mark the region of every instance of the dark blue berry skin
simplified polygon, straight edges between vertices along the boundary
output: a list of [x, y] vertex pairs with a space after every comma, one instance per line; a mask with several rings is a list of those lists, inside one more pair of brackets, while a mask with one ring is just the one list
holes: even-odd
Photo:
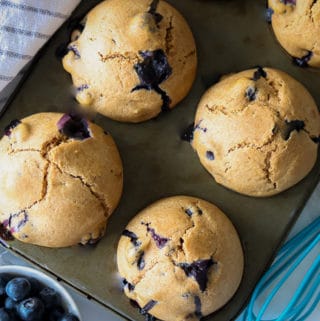
[[195, 128], [194, 123], [193, 123], [189, 125], [186, 129], [181, 135], [181, 139], [190, 143], [190, 141], [191, 143], [194, 137], [194, 132]]
[[77, 317], [74, 315], [70, 313], [68, 313], [64, 315], [59, 321], [79, 321], [78, 317]]
[[35, 321], [42, 320], [45, 310], [44, 303], [43, 305], [42, 301], [37, 298], [33, 297], [35, 298], [29, 298], [19, 303], [17, 310], [18, 316], [24, 321]]
[[31, 285], [28, 279], [21, 277], [16, 277], [9, 281], [6, 286], [6, 293], [8, 297], [15, 301], [19, 301], [22, 300], [28, 296], [31, 290]]
[[155, 229], [149, 227], [150, 223], [141, 223], [147, 226], [147, 232], [149, 232], [150, 233], [152, 238], [155, 242], [157, 247], [160, 249], [164, 247], [167, 243], [169, 240], [170, 239], [161, 236], [155, 232]]
[[209, 268], [216, 263], [211, 259], [204, 259], [206, 260], [201, 260], [195, 261], [190, 264], [191, 263], [179, 263], [178, 266], [184, 270], [185, 274], [189, 277], [193, 277], [197, 282], [202, 292], [205, 291], [207, 284], [208, 279], [207, 276]]
[[141, 244], [138, 240], [138, 238], [136, 234], [128, 230], [124, 230], [122, 233], [123, 236], [129, 237], [132, 243], [135, 247], [137, 247]]
[[68, 114], [64, 114], [58, 122], [57, 125], [60, 132], [61, 133], [70, 138], [78, 139], [79, 140], [83, 140], [91, 137], [89, 130], [89, 126], [87, 120], [80, 115], [74, 113], [70, 113]]
[[267, 22], [270, 23], [272, 22], [272, 16], [274, 12], [273, 9], [269, 8], [266, 10], [266, 12], [265, 17]]
[[10, 136], [11, 135], [11, 131], [21, 123], [21, 121], [16, 119], [15, 119], [11, 121], [9, 125], [5, 127], [4, 132], [4, 133], [6, 136]]
[[150, 13], [154, 18], [157, 25], [158, 26], [161, 21], [162, 21], [163, 17], [162, 15], [156, 12], [158, 4], [159, 4], [159, 0], [153, 0], [151, 4], [150, 3], [150, 7], [148, 13]]
[[21, 320], [16, 314], [16, 312], [12, 311], [9, 312], [10, 320], [11, 321], [21, 321]]
[[195, 309], [195, 314], [198, 318], [202, 318], [201, 305], [201, 301], [199, 297], [200, 296], [196, 296], [194, 297]]
[[285, 123], [286, 127], [284, 131], [283, 136], [284, 140], [288, 140], [290, 138], [291, 132], [295, 131], [299, 132], [299, 131], [304, 129], [305, 128], [305, 124], [304, 121], [299, 120], [287, 121], [286, 119]]
[[143, 270], [145, 266], [144, 253], [145, 252], [142, 252], [139, 257], [137, 263], [137, 265], [139, 270]]
[[130, 292], [134, 291], [135, 287], [134, 285], [130, 283], [125, 279], [124, 278], [122, 282], [123, 284], [124, 289], [126, 287], [127, 287], [129, 291]]
[[1, 276], [0, 279], [0, 296], [4, 295], [5, 293], [5, 289], [8, 282], [8, 278], [4, 276]]
[[250, 102], [255, 100], [256, 99], [256, 95], [257, 89], [253, 87], [248, 87], [246, 91], [245, 95]]
[[81, 58], [80, 52], [79, 51], [77, 47], [75, 46], [77, 45], [72, 44], [74, 45], [69, 45], [67, 48], [67, 52], [70, 51], [71, 51], [75, 54], [75, 58], [77, 59]]
[[144, 89], [147, 90], [153, 90], [158, 93], [161, 97], [163, 103], [161, 108], [163, 112], [171, 110], [170, 109], [171, 98], [158, 86], [172, 74], [172, 69], [167, 59], [166, 55], [162, 49], [159, 49], [154, 51], [140, 51], [139, 53], [143, 60], [143, 61], [136, 64], [134, 68], [140, 80], [140, 84], [136, 86], [132, 89], [132, 92], [138, 90]]
[[308, 53], [304, 56], [300, 58], [298, 57], [294, 57], [293, 59], [293, 63], [298, 66], [304, 68], [309, 66], [308, 63], [312, 57], [313, 54], [312, 51], [308, 51]]
[[296, 5], [296, 0], [282, 0], [280, 1], [286, 5], [289, 5], [287, 4], [292, 5]]
[[142, 309], [141, 307], [141, 313], [144, 313], [142, 314], [149, 312], [158, 302], [154, 300], [150, 300]]
[[57, 321], [61, 320], [61, 319], [65, 313], [64, 309], [60, 306], [57, 306], [47, 312], [47, 317], [48, 321]]
[[46, 287], [42, 289], [39, 294], [39, 298], [41, 299], [44, 304], [46, 308], [50, 308], [55, 306], [58, 304], [58, 300], [59, 298], [57, 293], [54, 289], [47, 287]]
[[38, 280], [33, 278], [30, 278], [28, 279], [31, 285], [31, 291], [29, 296], [31, 297], [32, 296], [38, 296], [39, 291], [40, 292], [43, 287]]
[[211, 160], [211, 161], [215, 159], [214, 154], [212, 151], [207, 151], [206, 154], [207, 159]]
[[8, 313], [4, 308], [0, 308], [0, 321], [11, 321], [11, 319]]
[[261, 66], [258, 66], [256, 71], [254, 73], [252, 80], [256, 81], [260, 79], [261, 78], [266, 78], [267, 76], [267, 74]]
[[5, 309], [8, 310], [15, 310], [17, 305], [17, 302], [16, 302], [9, 297], [6, 297], [4, 304]]

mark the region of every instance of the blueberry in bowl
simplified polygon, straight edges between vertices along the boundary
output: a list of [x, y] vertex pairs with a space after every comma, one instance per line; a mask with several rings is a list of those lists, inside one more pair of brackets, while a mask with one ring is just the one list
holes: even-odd
[[21, 266], [7, 265], [9, 266], [0, 266], [0, 290], [2, 301], [0, 309], [0, 321], [81, 321], [80, 313], [76, 305], [71, 297], [68, 293], [59, 283], [42, 272], [32, 268]]

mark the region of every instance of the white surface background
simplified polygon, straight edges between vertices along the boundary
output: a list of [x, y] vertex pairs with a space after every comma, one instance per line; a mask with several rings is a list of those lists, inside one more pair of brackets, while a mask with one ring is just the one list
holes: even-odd
[[[278, 312], [281, 311], [291, 297], [300, 281], [311, 264], [314, 257], [320, 254], [320, 246], [319, 243], [310, 256], [305, 260], [301, 266], [288, 281], [283, 288], [279, 296], [276, 297], [275, 303], [271, 305], [264, 319], [271, 319], [276, 317]], [[125, 320], [97, 304], [93, 300], [89, 300], [85, 297], [79, 294], [71, 288], [66, 285], [65, 287], [68, 289], [78, 305], [83, 319], [83, 321], [118, 321]], [[290, 234], [289, 238], [298, 232], [320, 215], [320, 184], [319, 184], [306, 206]], [[0, 247], [0, 265], [9, 264], [28, 265], [28, 263], [17, 258], [7, 251]], [[320, 304], [318, 304], [317, 308], [311, 316], [306, 321], [320, 321]], [[235, 321], [243, 321], [242, 315]], [[261, 302], [257, 302], [257, 306], [261, 306]]]

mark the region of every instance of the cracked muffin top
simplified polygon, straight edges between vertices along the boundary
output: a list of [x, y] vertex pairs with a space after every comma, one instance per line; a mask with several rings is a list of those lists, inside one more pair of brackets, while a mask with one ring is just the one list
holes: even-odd
[[310, 66], [320, 68], [320, 1], [310, 0], [269, 0], [268, 3], [272, 26], [277, 39], [284, 49], [293, 57], [296, 64], [302, 67]]
[[297, 81], [285, 73], [274, 69], [260, 67], [227, 76], [208, 90], [201, 99], [196, 113], [192, 144], [198, 155], [202, 164], [215, 179], [219, 183], [240, 193], [252, 196], [267, 196], [276, 194], [294, 185], [308, 174], [316, 162], [320, 131], [320, 118], [318, 109], [313, 99], [306, 89]]
[[111, 136], [96, 125], [89, 122], [77, 115], [52, 113], [39, 113], [20, 120], [14, 120], [5, 129], [5, 133], [0, 142], [0, 220], [2, 225], [17, 239], [24, 242], [50, 247], [64, 247], [79, 243], [93, 243], [103, 236], [108, 218], [113, 212], [119, 201], [122, 191], [122, 163], [116, 146]]
[[168, 111], [186, 96], [194, 80], [197, 62], [195, 43], [190, 28], [180, 13], [164, 1], [146, 0], [108, 0], [101, 3], [89, 12], [83, 23], [82, 30], [73, 34], [68, 53], [63, 59], [63, 67], [71, 74], [76, 90], [76, 98], [80, 104], [115, 120], [126, 122], [141, 122], [157, 116], [161, 111]]
[[198, 320], [222, 307], [233, 295], [237, 289], [242, 277], [244, 261], [241, 244], [236, 231], [229, 219], [213, 204], [197, 198], [185, 196], [176, 196], [157, 201], [142, 211], [134, 217], [123, 232], [118, 245], [117, 256], [118, 269], [123, 281], [125, 294], [137, 303], [142, 314], [149, 314], [165, 321]]

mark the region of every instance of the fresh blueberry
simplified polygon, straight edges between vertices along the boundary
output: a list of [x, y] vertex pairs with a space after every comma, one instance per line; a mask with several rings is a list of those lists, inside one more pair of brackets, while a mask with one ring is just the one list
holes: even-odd
[[21, 321], [21, 319], [19, 318], [14, 310], [10, 311], [8, 313], [10, 317], [10, 321]]
[[0, 296], [4, 295], [5, 293], [5, 289], [7, 284], [9, 280], [8, 281], [8, 277], [4, 276], [0, 276]]
[[90, 133], [88, 129], [88, 124], [87, 120], [79, 115], [77, 115], [73, 113], [68, 113], [70, 114], [64, 114], [58, 122], [57, 125], [58, 128], [61, 133], [71, 138], [82, 140], [86, 139], [90, 137]]
[[214, 154], [212, 151], [207, 151], [206, 153], [206, 157], [208, 160], [212, 160], [211, 161], [215, 159]]
[[192, 216], [193, 212], [192, 210], [188, 208], [189, 209], [185, 209], [185, 213], [189, 216]]
[[11, 321], [11, 319], [9, 314], [4, 308], [0, 308], [0, 321]]
[[207, 259], [205, 260], [201, 260], [195, 261], [190, 264], [191, 263], [179, 263], [178, 266], [183, 269], [185, 273], [188, 277], [192, 277], [196, 280], [199, 285], [201, 291], [205, 291], [207, 284], [208, 279], [207, 276], [209, 268], [216, 263], [211, 259]]
[[304, 67], [308, 67], [308, 63], [312, 57], [313, 56], [313, 52], [312, 51], [308, 51], [308, 53], [304, 56], [300, 58], [294, 57], [293, 59], [293, 63], [298, 66], [304, 68]]
[[45, 309], [44, 305], [40, 299], [33, 297], [34, 298], [29, 298], [19, 303], [19, 304], [17, 308], [18, 316], [24, 321], [35, 321], [42, 320], [43, 314], [44, 316]]
[[43, 287], [43, 286], [37, 279], [33, 278], [28, 278], [29, 281], [31, 285], [31, 288], [30, 297], [33, 296], [38, 296], [38, 294], [41, 290]]
[[47, 314], [48, 315], [47, 317], [48, 321], [58, 321], [62, 318], [65, 313], [64, 309], [60, 306], [57, 306], [52, 309], [48, 309]]
[[6, 286], [6, 293], [8, 297], [15, 301], [19, 301], [22, 300], [28, 296], [31, 290], [31, 285], [28, 279], [21, 277], [16, 277], [9, 281]]
[[58, 304], [59, 298], [58, 294], [54, 289], [47, 287], [46, 287], [42, 289], [39, 294], [39, 298], [41, 299], [44, 304], [44, 305], [46, 308], [50, 308], [55, 306]]
[[13, 300], [9, 297], [6, 297], [5, 301], [4, 302], [4, 306], [6, 310], [16, 310], [17, 302]]
[[16, 119], [15, 119], [11, 121], [9, 125], [6, 126], [4, 130], [4, 134], [7, 136], [10, 136], [11, 134], [12, 129], [13, 129], [19, 125], [22, 122]]
[[79, 321], [79, 318], [74, 315], [70, 313], [68, 313], [64, 315], [59, 321]]

